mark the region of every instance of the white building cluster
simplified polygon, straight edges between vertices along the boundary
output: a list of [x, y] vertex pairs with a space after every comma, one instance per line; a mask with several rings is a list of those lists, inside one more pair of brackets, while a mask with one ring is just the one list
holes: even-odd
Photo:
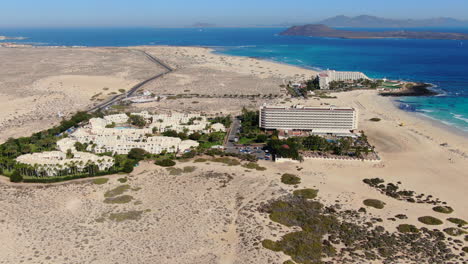
[[[100, 156], [90, 153], [77, 151], [74, 145], [76, 141], [69, 138], [65, 138], [57, 142], [59, 150], [39, 153], [35, 153], [22, 155], [17, 158], [17, 162], [35, 167], [38, 172], [45, 172], [46, 175], [51, 176], [57, 176], [60, 170], [66, 170], [75, 167], [79, 173], [86, 167], [91, 164], [94, 164], [98, 166], [99, 170], [106, 170], [110, 168], [114, 165], [114, 158], [106, 156]], [[71, 154], [71, 157], [67, 157], [67, 153], [69, 150]]]
[[[119, 126], [127, 123], [129, 118], [127, 115], [123, 114], [110, 115], [103, 118], [94, 118], [89, 121], [89, 125], [78, 129], [69, 136], [81, 143], [89, 143], [88, 150], [97, 153], [104, 153], [109, 152], [117, 154], [127, 154], [132, 148], [141, 148], [152, 154], [159, 154], [163, 152], [172, 153], [182, 152], [198, 146], [198, 142], [191, 140], [181, 140], [180, 138], [160, 136], [154, 136], [153, 133], [162, 133], [169, 130], [173, 130], [177, 132], [186, 132], [189, 134], [196, 132], [207, 133], [217, 131], [225, 131], [223, 124], [210, 124], [206, 117], [194, 114], [164, 114], [152, 115], [147, 112], [133, 113], [130, 115], [138, 115], [143, 117], [147, 122], [146, 128], [136, 128]], [[112, 124], [118, 125], [115, 127], [106, 127]]]
[[360, 72], [348, 72], [342, 71], [328, 70], [319, 73], [317, 79], [318, 77], [320, 89], [329, 89], [330, 87], [330, 82], [335, 81], [356, 81], [362, 79], [370, 79], [364, 73]]
[[93, 163], [98, 166], [100, 170], [106, 170], [114, 166], [114, 158], [107, 156], [100, 156], [87, 152], [77, 151], [75, 146], [77, 142], [88, 145], [87, 151], [98, 153], [127, 154], [134, 148], [140, 148], [152, 154], [171, 153], [183, 152], [199, 146], [198, 142], [191, 140], [183, 140], [175, 137], [155, 136], [154, 133], [161, 133], [170, 130], [178, 132], [186, 132], [190, 134], [196, 132], [207, 133], [219, 131], [225, 132], [226, 128], [220, 123], [212, 124], [204, 116], [193, 114], [166, 114], [152, 115], [147, 112], [130, 114], [142, 116], [148, 124], [143, 128], [135, 128], [128, 125], [129, 117], [125, 114], [117, 114], [105, 116], [101, 118], [92, 118], [86, 126], [77, 129], [66, 138], [57, 142], [58, 150], [48, 152], [27, 154], [18, 157], [17, 162], [34, 166], [38, 171], [43, 172], [49, 176], [56, 176], [61, 170], [74, 169], [80, 172]]
[[328, 134], [343, 135], [350, 134], [350, 131], [357, 129], [358, 125], [358, 115], [356, 109], [348, 107], [310, 107], [298, 106], [290, 107], [268, 106], [265, 105], [260, 108], [260, 118], [259, 122], [261, 128], [269, 130], [294, 130], [309, 131], [315, 134]]

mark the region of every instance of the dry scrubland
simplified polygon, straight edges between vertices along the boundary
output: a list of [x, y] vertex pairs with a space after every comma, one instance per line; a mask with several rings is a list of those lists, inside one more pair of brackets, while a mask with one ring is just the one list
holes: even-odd
[[[412, 224], [419, 228], [425, 225], [417, 220], [423, 216], [433, 216], [443, 221], [442, 225], [425, 227], [441, 229], [455, 226], [445, 219], [452, 217], [468, 220], [466, 199], [468, 162], [468, 143], [466, 136], [453, 133], [432, 123], [396, 109], [389, 98], [379, 97], [370, 90], [337, 94], [337, 99], [294, 100], [288, 103], [315, 105], [326, 103], [359, 108], [360, 128], [365, 130], [371, 144], [375, 145], [383, 161], [378, 163], [347, 161], [340, 162], [311, 160], [300, 164], [279, 164], [261, 162], [267, 171], [256, 171], [237, 166], [228, 166], [217, 163], [179, 163], [176, 168], [193, 167], [188, 173], [174, 172], [144, 163], [123, 183], [118, 181], [123, 175], [110, 176], [110, 181], [99, 186], [88, 181], [48, 186], [11, 185], [3, 178], [0, 187], [0, 243], [4, 245], [0, 255], [0, 263], [281, 263], [289, 257], [263, 248], [260, 242], [264, 239], [278, 240], [281, 235], [294, 230], [269, 221], [267, 214], [259, 214], [257, 210], [261, 203], [301, 188], [315, 188], [319, 190], [319, 199], [326, 205], [338, 204], [344, 209], [358, 210], [366, 199], [377, 199], [385, 203], [383, 210], [366, 206], [367, 213], [361, 221], [374, 217], [383, 219], [381, 225], [391, 232], [400, 224]], [[34, 88], [33, 84], [46, 80], [52, 76], [67, 76], [77, 67], [78, 75], [102, 76], [106, 74], [100, 65], [105, 64], [108, 71], [127, 81], [144, 79], [158, 71], [139, 54], [125, 49], [45, 49], [0, 49], [0, 54], [11, 57], [8, 63], [19, 65], [0, 68], [2, 101], [2, 139], [8, 135], [23, 134], [48, 127], [48, 122], [57, 121], [56, 111], [65, 111], [68, 103], [77, 109], [91, 103], [90, 97], [101, 91], [101, 87], [80, 97], [73, 87], [57, 91]], [[300, 70], [300, 76], [294, 76], [298, 68], [246, 58], [225, 57], [212, 54], [204, 48], [138, 47], [167, 62], [178, 70], [144, 87], [156, 93], [189, 94], [281, 94], [279, 86], [283, 81], [313, 75], [312, 71]], [[217, 113], [238, 112], [242, 106], [255, 107], [268, 99], [202, 98], [189, 98], [133, 106], [154, 111], [162, 109], [195, 110]], [[454, 209], [452, 214], [444, 214], [433, 211], [431, 205], [396, 200], [363, 183], [363, 178], [383, 178], [387, 184], [402, 181], [401, 188], [438, 198]], [[301, 176], [301, 182], [297, 188], [282, 184], [279, 178], [286, 172]], [[122, 194], [114, 195], [105, 192], [129, 184]], [[112, 59], [104, 64], [110, 53], [120, 58], [121, 68]], [[19, 121], [15, 126], [5, 125], [6, 120], [14, 117]], [[408, 219], [387, 220], [403, 213]], [[17, 63], [12, 57], [15, 53], [23, 60]], [[30, 67], [38, 77], [28, 77]], [[285, 97], [274, 99], [273, 102], [285, 102]], [[44, 121], [33, 121], [34, 116], [41, 116]], [[54, 96], [66, 99], [57, 102], [53, 101]], [[379, 122], [368, 121], [373, 117], [380, 118]], [[62, 56], [54, 57], [55, 52], [62, 52]], [[33, 129], [35, 122], [42, 124]], [[50, 102], [48, 107], [40, 102]], [[88, 62], [89, 57], [98, 61]], [[36, 55], [35, 61], [27, 61]], [[334, 263], [346, 263], [343, 259]], [[9, 90], [4, 87], [16, 87]]]
[[39, 47], [37, 48], [0, 48], [0, 56], [2, 63], [0, 71], [0, 103], [1, 107], [0, 118], [0, 143], [11, 136], [25, 135], [48, 127], [60, 120], [56, 113], [68, 114], [85, 109], [109, 97], [123, 89], [127, 90], [137, 83], [163, 71], [148, 60], [141, 52], [123, 48], [57, 48]]

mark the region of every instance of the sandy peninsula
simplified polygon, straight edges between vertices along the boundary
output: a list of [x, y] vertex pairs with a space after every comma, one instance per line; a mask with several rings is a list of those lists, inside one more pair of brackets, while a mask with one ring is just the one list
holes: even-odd
[[[383, 210], [369, 208], [367, 216], [384, 219], [380, 225], [393, 232], [398, 224], [406, 223], [421, 227], [418, 217], [428, 215], [443, 219], [440, 229], [453, 226], [445, 218], [454, 217], [468, 220], [466, 197], [468, 169], [468, 135], [453, 132], [417, 116], [398, 110], [390, 98], [378, 96], [375, 91], [356, 91], [336, 94], [336, 99], [289, 99], [280, 85], [290, 81], [305, 80], [315, 75], [314, 71], [256, 59], [218, 55], [208, 48], [147, 46], [126, 48], [0, 48], [0, 55], [6, 64], [0, 70], [0, 143], [12, 136], [23, 136], [60, 122], [59, 112], [65, 116], [92, 106], [162, 70], [147, 60], [139, 51], [143, 50], [172, 66], [175, 71], [146, 85], [143, 89], [156, 94], [187, 95], [156, 102], [132, 105], [129, 110], [165, 111], [170, 110], [215, 113], [238, 113], [242, 107], [256, 108], [264, 103], [288, 105], [296, 104], [352, 106], [359, 110], [359, 128], [365, 131], [381, 158], [381, 162], [307, 160], [301, 164], [258, 162], [267, 170], [259, 171], [210, 161], [200, 162], [178, 162], [177, 168], [193, 167], [185, 173], [176, 174], [152, 164], [142, 163], [132, 174], [110, 176], [108, 183], [97, 185], [88, 180], [49, 185], [12, 184], [0, 177], [0, 243], [5, 246], [0, 252], [0, 263], [281, 263], [289, 259], [287, 255], [262, 248], [262, 239], [278, 240], [281, 236], [294, 230], [273, 222], [257, 210], [261, 204], [284, 195], [298, 188], [315, 188], [319, 190], [319, 199], [326, 205], [338, 204], [345, 209], [359, 210], [366, 198], [378, 199], [387, 203]], [[363, 183], [363, 179], [377, 177], [393, 183], [400, 182], [405, 189], [433, 196], [450, 205], [455, 210], [450, 216], [434, 212], [431, 205], [396, 200], [383, 194]], [[127, 184], [125, 194], [132, 196], [132, 202], [124, 204], [109, 204], [104, 202], [106, 192]], [[281, 184], [280, 177], [285, 171], [300, 176], [303, 181], [297, 187]], [[388, 221], [398, 214], [407, 215], [407, 220]], [[380, 122], [369, 121], [373, 117], [381, 118]], [[350, 263], [343, 260], [333, 260], [334, 263]]]

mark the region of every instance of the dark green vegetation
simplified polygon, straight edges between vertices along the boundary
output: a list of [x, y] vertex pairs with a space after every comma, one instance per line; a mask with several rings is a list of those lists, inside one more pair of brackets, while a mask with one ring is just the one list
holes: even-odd
[[379, 118], [371, 118], [370, 121], [377, 122], [381, 121], [381, 119]]
[[363, 201], [363, 203], [364, 205], [378, 209], [383, 209], [385, 205], [385, 203], [379, 200], [375, 199], [367, 199]]
[[101, 185], [106, 183], [110, 180], [107, 178], [97, 178], [99, 179], [94, 179], [93, 182], [94, 184]]
[[160, 159], [162, 160], [157, 160], [155, 163], [156, 165], [164, 167], [171, 167], [177, 164], [174, 161], [170, 159]]
[[382, 179], [378, 178], [374, 178], [370, 179], [364, 179], [363, 182], [373, 188], [377, 189], [380, 193], [398, 200], [405, 201], [413, 203], [423, 203], [436, 205], [441, 204], [445, 204], [445, 202], [440, 201], [438, 198], [434, 199], [432, 195], [417, 194], [413, 191], [405, 190], [400, 190], [401, 183], [399, 182], [396, 184], [392, 183], [384, 184], [386, 182]]
[[312, 199], [316, 198], [318, 194], [318, 190], [314, 189], [302, 189], [300, 190], [296, 190], [292, 193], [296, 196], [298, 196], [307, 199]]
[[222, 116], [213, 118], [209, 118], [208, 121], [213, 124], [218, 123], [220, 123], [224, 125], [226, 129], [230, 127], [232, 123], [232, 119], [231, 115], [227, 115], [229, 116]]
[[285, 184], [292, 185], [300, 184], [301, 180], [298, 176], [291, 174], [286, 173], [281, 176], [281, 182]]
[[467, 224], [467, 222], [465, 220], [457, 218], [449, 218], [446, 220], [452, 223], [456, 224], [460, 226], [463, 226]]
[[446, 228], [442, 230], [444, 231], [444, 232], [451, 236], [459, 236], [463, 234], [466, 234], [467, 232], [458, 228]]
[[444, 223], [441, 220], [431, 216], [423, 216], [418, 218], [418, 221], [427, 225], [440, 225]]
[[402, 233], [418, 233], [420, 230], [418, 228], [413, 225], [407, 224], [400, 224], [397, 228], [398, 231]]
[[17, 170], [13, 171], [13, 172], [10, 177], [10, 181], [13, 182], [18, 183], [23, 181], [23, 177], [19, 171]]
[[131, 124], [140, 128], [142, 128], [146, 125], [146, 121], [144, 117], [139, 115], [130, 115], [128, 121]]
[[452, 208], [448, 206], [437, 206], [432, 209], [436, 212], [447, 214], [450, 214], [454, 211], [453, 208]]
[[137, 148], [132, 148], [128, 154], [128, 158], [138, 161], [144, 160], [145, 158], [148, 154], [144, 149]]
[[131, 202], [133, 199], [133, 197], [129, 195], [121, 195], [123, 196], [109, 197], [104, 200], [104, 203], [113, 204], [123, 204]]
[[463, 252], [468, 253], [468, 247], [463, 247], [462, 250]]
[[259, 111], [250, 111], [244, 108], [243, 107], [242, 112], [240, 117], [241, 123], [241, 131], [239, 135], [239, 143], [243, 144], [258, 143], [265, 143], [268, 137], [259, 127]]
[[452, 253], [452, 249], [446, 245], [444, 232], [422, 228], [417, 232], [410, 226], [400, 226], [400, 232], [390, 233], [384, 227], [376, 225], [372, 222], [362, 222], [361, 214], [355, 211], [349, 210], [340, 211], [338, 206], [326, 207], [318, 201], [309, 200], [297, 195], [289, 195], [260, 206], [259, 211], [263, 213], [268, 213], [271, 220], [289, 227], [295, 226], [300, 227], [301, 231], [293, 232], [285, 235], [277, 241], [269, 240], [263, 240], [262, 244], [265, 248], [276, 251], [280, 251], [291, 257], [294, 262], [310, 264], [323, 263], [323, 258], [330, 258], [331, 263], [345, 263], [342, 258], [351, 256], [353, 263], [367, 263], [371, 262], [386, 263], [445, 263], [462, 258]]

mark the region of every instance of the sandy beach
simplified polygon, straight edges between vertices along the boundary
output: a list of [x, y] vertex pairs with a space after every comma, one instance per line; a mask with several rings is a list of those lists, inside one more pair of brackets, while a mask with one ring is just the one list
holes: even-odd
[[[171, 65], [176, 71], [147, 85], [142, 89], [157, 94], [194, 95], [188, 98], [132, 105], [131, 110], [168, 111], [200, 111], [211, 114], [238, 113], [242, 107], [256, 108], [264, 103], [285, 105], [300, 104], [308, 106], [324, 105], [351, 106], [359, 109], [359, 129], [364, 131], [381, 158], [381, 162], [307, 160], [301, 164], [258, 162], [268, 170], [258, 171], [211, 162], [197, 163], [192, 161], [176, 164], [180, 168], [193, 165], [195, 171], [171, 176], [167, 170], [149, 163], [142, 164], [130, 175], [114, 175], [105, 185], [95, 185], [88, 180], [52, 186], [13, 184], [0, 178], [0, 243], [7, 246], [0, 253], [0, 263], [282, 263], [289, 258], [285, 255], [265, 249], [260, 242], [266, 238], [276, 240], [292, 230], [271, 221], [257, 210], [261, 203], [281, 196], [295, 189], [280, 182], [281, 174], [287, 172], [300, 176], [303, 182], [296, 188], [318, 188], [320, 200], [326, 205], [339, 204], [344, 208], [357, 210], [363, 206], [363, 200], [370, 198], [382, 200], [387, 204], [383, 210], [367, 209], [369, 216], [385, 219], [380, 225], [393, 232], [398, 224], [407, 223], [422, 227], [417, 217], [430, 215], [445, 221], [438, 229], [454, 226], [444, 219], [452, 217], [468, 220], [466, 197], [468, 170], [468, 142], [466, 134], [458, 133], [397, 108], [391, 98], [378, 96], [375, 91], [354, 91], [334, 94], [337, 99], [288, 99], [280, 85], [290, 81], [305, 80], [315, 75], [314, 71], [257, 59], [217, 55], [207, 48], [146, 46], [126, 48], [0, 48], [0, 57], [5, 58], [6, 65], [0, 69], [0, 143], [11, 137], [25, 136], [60, 122], [59, 112], [65, 115], [87, 108], [161, 71], [142, 56], [137, 50], [143, 50]], [[383, 194], [363, 183], [363, 179], [377, 177], [393, 183], [400, 182], [402, 188], [438, 198], [455, 210], [450, 216], [434, 212], [431, 205], [396, 200]], [[117, 179], [127, 177], [130, 188], [127, 192], [135, 200], [126, 204], [107, 204], [103, 203], [105, 192], [122, 185]], [[137, 219], [119, 222], [110, 220], [110, 215], [133, 211]], [[406, 214], [407, 220], [388, 221], [398, 214]], [[381, 118], [380, 122], [369, 121], [373, 117]], [[256, 95], [251, 98], [241, 98], [240, 95]]]

